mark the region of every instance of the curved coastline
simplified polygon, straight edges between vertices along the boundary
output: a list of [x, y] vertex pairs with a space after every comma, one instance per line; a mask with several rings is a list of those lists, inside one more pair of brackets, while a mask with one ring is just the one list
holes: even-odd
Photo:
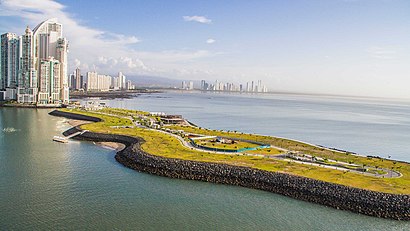
[[[372, 216], [400, 220], [410, 220], [410, 195], [393, 194], [378, 192], [356, 188], [278, 172], [272, 172], [245, 167], [222, 164], [210, 163], [177, 159], [167, 158], [150, 154], [143, 151], [140, 147], [144, 140], [139, 138], [121, 135], [94, 133], [92, 132], [86, 132], [74, 138], [80, 140], [84, 140], [100, 142], [116, 142], [124, 144], [126, 148], [116, 153], [115, 159], [126, 167], [139, 171], [161, 176], [181, 179], [198, 180], [202, 181], [240, 186], [272, 192], [291, 197], [292, 198], [315, 203], [339, 209]], [[89, 116], [55, 110], [49, 113], [51, 115], [96, 122], [101, 121], [101, 119]], [[81, 130], [79, 127], [74, 127], [62, 133], [66, 136]]]

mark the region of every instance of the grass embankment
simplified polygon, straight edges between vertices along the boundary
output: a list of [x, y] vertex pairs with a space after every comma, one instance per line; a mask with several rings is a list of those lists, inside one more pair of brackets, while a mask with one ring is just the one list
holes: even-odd
[[[380, 178], [372, 177], [350, 172], [346, 172], [309, 165], [293, 163], [261, 157], [257, 157], [245, 156], [237, 154], [226, 155], [197, 151], [184, 146], [174, 137], [157, 131], [140, 128], [114, 128], [110, 126], [129, 126], [133, 123], [128, 119], [101, 114], [97, 112], [88, 112], [71, 109], [61, 109], [65, 111], [97, 117], [103, 119], [103, 122], [94, 123], [82, 125], [82, 129], [86, 129], [93, 132], [126, 135], [140, 137], [146, 141], [141, 147], [145, 152], [155, 155], [171, 158], [206, 162], [223, 163], [232, 165], [245, 166], [268, 171], [283, 172], [329, 182], [360, 188], [388, 193], [405, 194], [410, 194], [410, 165], [406, 163], [396, 162], [393, 161], [362, 157], [339, 153], [307, 145], [299, 142], [283, 139], [271, 137], [233, 132], [213, 131], [191, 127], [185, 127], [173, 126], [177, 129], [195, 133], [207, 135], [226, 136], [237, 138], [253, 140], [259, 142], [269, 143], [276, 146], [296, 151], [301, 151], [325, 158], [334, 159], [361, 164], [386, 168], [394, 168], [401, 172], [403, 176], [399, 178]], [[125, 116], [123, 113], [132, 113], [126, 116], [133, 116], [132, 111], [128, 110], [116, 109], [117, 113], [121, 116]], [[279, 152], [275, 149], [270, 152]], [[109, 113], [113, 112], [112, 108]], [[268, 150], [265, 150], [269, 155]]]

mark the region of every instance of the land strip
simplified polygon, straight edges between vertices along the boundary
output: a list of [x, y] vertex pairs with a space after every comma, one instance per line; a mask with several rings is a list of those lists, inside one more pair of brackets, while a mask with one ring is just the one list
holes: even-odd
[[315, 165], [304, 164], [272, 158], [270, 158], [284, 153], [282, 152], [274, 153], [261, 150], [261, 153], [248, 153], [258, 155], [242, 155], [238, 154], [230, 155], [223, 155], [211, 152], [204, 152], [185, 145], [175, 136], [154, 129], [150, 129], [134, 126], [137, 124], [142, 125], [138, 119], [142, 115], [147, 116], [150, 113], [132, 110], [114, 109], [106, 109], [94, 112], [77, 110], [64, 109], [64, 111], [97, 117], [105, 122], [82, 125], [81, 128], [100, 133], [117, 134], [127, 135], [135, 137], [142, 137], [146, 142], [140, 146], [144, 151], [168, 158], [172, 158], [244, 166], [268, 171], [281, 172], [297, 175], [328, 182], [354, 187], [383, 192], [401, 194], [410, 194], [409, 164], [380, 158], [372, 158], [334, 151], [312, 146], [295, 141], [280, 138], [250, 134], [244, 134], [236, 131], [222, 131], [210, 130], [198, 127], [171, 125], [166, 127], [173, 130], [183, 130], [188, 133], [229, 137], [251, 140], [270, 144], [274, 147], [278, 147], [283, 149], [302, 152], [306, 154], [330, 160], [335, 160], [347, 163], [353, 163], [362, 166], [371, 166], [376, 168], [393, 170], [401, 173], [403, 175], [399, 178], [379, 177], [374, 177], [364, 174], [358, 174], [353, 171], [342, 171], [331, 168]]
[[[99, 141], [123, 143], [127, 147], [123, 150], [118, 152], [115, 157], [117, 161], [130, 168], [152, 174], [174, 178], [198, 180], [210, 182], [235, 185], [264, 190], [288, 196], [296, 199], [303, 200], [367, 215], [402, 220], [410, 220], [410, 204], [409, 195], [392, 194], [360, 189], [322, 181], [281, 172], [266, 171], [258, 169], [227, 164], [187, 160], [185, 159], [163, 157], [162, 155], [154, 155], [143, 151], [142, 147], [147, 141], [141, 138], [136, 137], [113, 134], [89, 132], [85, 132], [75, 138], [82, 140]], [[72, 113], [53, 111], [52, 115], [73, 117]], [[68, 135], [80, 132], [79, 128], [75, 127], [63, 133]], [[106, 121], [105, 122], [111, 123], [114, 121]], [[96, 119], [90, 117], [93, 121]]]

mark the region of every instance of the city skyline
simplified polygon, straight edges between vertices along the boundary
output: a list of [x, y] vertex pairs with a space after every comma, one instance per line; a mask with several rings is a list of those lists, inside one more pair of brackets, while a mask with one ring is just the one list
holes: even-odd
[[225, 82], [244, 82], [249, 79], [263, 81], [271, 91], [332, 94], [410, 98], [406, 86], [410, 84], [408, 63], [410, 59], [409, 33], [406, 24], [410, 19], [408, 13], [410, 6], [408, 1], [359, 0], [305, 1], [282, 2], [278, 1], [260, 1], [256, 2], [240, 1], [231, 2], [209, 1], [205, 2], [189, 1], [168, 2], [164, 1], [138, 1], [121, 4], [106, 1], [96, 4], [88, 2], [54, 1], [4, 1], [0, 5], [0, 27], [7, 31], [19, 31], [29, 25], [33, 27], [33, 21], [42, 21], [48, 18], [57, 17], [65, 26], [65, 34], [70, 40], [69, 72], [73, 72], [77, 66], [85, 70], [91, 70], [94, 64], [99, 72], [114, 74], [113, 71], [121, 70], [129, 76], [142, 75], [160, 76], [181, 80], [190, 79], [198, 81], [219, 79]]
[[[253, 81], [247, 81], [246, 84], [241, 84], [243, 83], [238, 84], [230, 82], [223, 82], [216, 80], [212, 83], [205, 80], [201, 80], [199, 90], [206, 91], [215, 91], [236, 92], [261, 93], [267, 93], [269, 92], [267, 86], [263, 85], [261, 80]], [[186, 89], [190, 90], [194, 89], [192, 81], [189, 82], [189, 87], [185, 88], [184, 85], [185, 81], [183, 81], [182, 84], [182, 89]]]
[[80, 69], [76, 68], [75, 72], [70, 75], [70, 89], [77, 91], [111, 91], [130, 90], [134, 90], [135, 86], [131, 80], [127, 80], [125, 75], [121, 72], [118, 72], [118, 76], [113, 76], [105, 74], [100, 74], [95, 71], [87, 71], [85, 76], [80, 74]]
[[21, 36], [15, 33], [7, 32], [1, 35], [1, 47], [0, 51], [1, 55], [0, 70], [0, 86], [1, 100], [17, 101], [19, 103], [25, 103], [41, 105], [55, 104], [69, 104], [69, 96], [67, 68], [68, 40], [63, 37], [63, 26], [55, 19], [48, 19], [40, 23], [32, 30], [28, 25]]

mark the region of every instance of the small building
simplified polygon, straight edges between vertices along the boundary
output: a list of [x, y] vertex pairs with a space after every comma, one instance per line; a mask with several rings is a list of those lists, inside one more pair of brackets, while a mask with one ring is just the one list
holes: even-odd
[[86, 110], [100, 110], [106, 107], [106, 104], [104, 102], [92, 101], [87, 101], [83, 107]]
[[185, 122], [186, 121], [182, 118], [162, 118], [161, 116], [161, 121], [165, 124], [184, 124]]
[[182, 115], [161, 115], [160, 117], [161, 121], [165, 124], [185, 124], [186, 122], [184, 118], [183, 119]]

